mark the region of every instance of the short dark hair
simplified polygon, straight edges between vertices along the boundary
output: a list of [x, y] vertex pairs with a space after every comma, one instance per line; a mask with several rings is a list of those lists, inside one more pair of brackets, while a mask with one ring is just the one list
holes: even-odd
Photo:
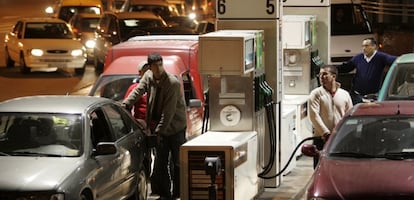
[[159, 61], [163, 61], [162, 57], [159, 53], [155, 52], [151, 53], [150, 53], [147, 58], [147, 62], [149, 66], [150, 65], [154, 63]]
[[377, 45], [377, 43], [375, 39], [376, 38], [370, 37], [363, 39], [366, 40], [370, 40], [371, 45]]
[[330, 73], [337, 75], [338, 75], [338, 70], [336, 66], [334, 65], [324, 65], [320, 68], [324, 69], [328, 69]]

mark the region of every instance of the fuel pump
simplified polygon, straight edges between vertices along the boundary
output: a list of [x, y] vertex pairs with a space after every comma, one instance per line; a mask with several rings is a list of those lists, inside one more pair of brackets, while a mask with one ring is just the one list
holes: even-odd
[[[182, 163], [181, 167], [182, 199], [209, 199], [208, 196], [220, 199], [253, 199], [263, 188], [263, 181], [258, 176], [263, 167], [259, 163], [259, 158], [265, 156], [259, 150], [260, 137], [264, 136], [265, 121], [266, 117], [264, 109], [267, 99], [272, 99], [273, 92], [270, 86], [266, 84], [263, 70], [263, 30], [224, 30], [210, 33], [199, 36], [199, 63], [200, 71], [204, 77], [208, 79], [209, 116], [208, 131], [182, 145], [180, 152]], [[219, 158], [222, 168], [212, 179], [211, 170], [207, 171], [199, 167], [206, 159], [212, 157]], [[274, 113], [268, 112], [269, 116]], [[270, 167], [270, 163], [265, 169]]]

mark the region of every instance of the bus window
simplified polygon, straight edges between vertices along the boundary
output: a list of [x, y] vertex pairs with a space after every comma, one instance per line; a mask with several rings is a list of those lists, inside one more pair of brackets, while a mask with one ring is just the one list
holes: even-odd
[[367, 34], [371, 34], [372, 30], [369, 22], [360, 4], [331, 4], [331, 36], [340, 35], [346, 35]]

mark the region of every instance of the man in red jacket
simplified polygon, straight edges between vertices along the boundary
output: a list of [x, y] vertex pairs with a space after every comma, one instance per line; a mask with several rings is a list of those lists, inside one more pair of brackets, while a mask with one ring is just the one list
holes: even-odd
[[[135, 103], [131, 110], [131, 112], [135, 118], [136, 118], [139, 123], [145, 125], [145, 121], [147, 106], [147, 98], [145, 93], [136, 103]], [[139, 79], [128, 88], [124, 98], [128, 97], [128, 96], [133, 89], [138, 86], [139, 82], [139, 80], [149, 68], [149, 65], [145, 62], [143, 62], [138, 65], [138, 73]]]

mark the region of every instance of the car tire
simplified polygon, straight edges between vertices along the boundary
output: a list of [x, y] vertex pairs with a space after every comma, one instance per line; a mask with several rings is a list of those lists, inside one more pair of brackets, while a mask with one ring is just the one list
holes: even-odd
[[136, 189], [134, 193], [128, 200], [147, 200], [148, 194], [148, 179], [146, 170], [143, 166], [139, 173], [138, 173]]
[[103, 70], [104, 64], [102, 62], [101, 63], [97, 57], [96, 53], [94, 59], [95, 72], [102, 72]]
[[88, 194], [82, 193], [79, 198], [81, 200], [93, 200], [90, 198], [88, 197], [90, 196], [86, 195]]
[[6, 46], [5, 51], [5, 56], [6, 66], [7, 68], [11, 68], [14, 67], [15, 62], [12, 60], [8, 52], [8, 48]]
[[28, 68], [26, 64], [24, 59], [24, 55], [22, 54], [21, 53], [20, 60], [20, 69], [21, 73], [26, 74], [30, 72], [30, 68]]
[[75, 74], [78, 75], [83, 75], [85, 71], [86, 65], [85, 65], [81, 68], [75, 68]]

